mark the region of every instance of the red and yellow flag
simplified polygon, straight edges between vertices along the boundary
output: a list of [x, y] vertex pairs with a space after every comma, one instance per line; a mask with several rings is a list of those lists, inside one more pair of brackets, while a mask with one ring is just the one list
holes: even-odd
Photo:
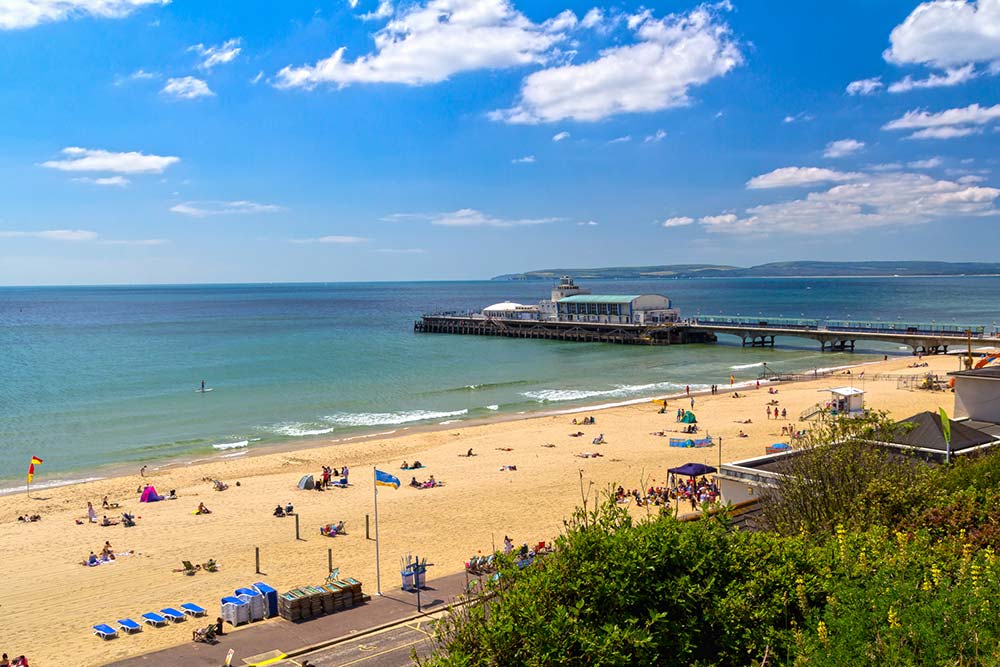
[[36, 456], [32, 456], [27, 476], [27, 480], [29, 484], [32, 482], [34, 474], [34, 465], [43, 463], [43, 460]]

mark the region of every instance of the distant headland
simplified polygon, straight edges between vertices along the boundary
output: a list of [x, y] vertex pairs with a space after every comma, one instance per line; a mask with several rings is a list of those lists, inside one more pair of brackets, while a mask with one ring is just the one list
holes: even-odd
[[982, 262], [899, 261], [841, 262], [818, 261], [793, 261], [768, 263], [749, 267], [709, 264], [687, 264], [623, 267], [585, 268], [558, 268], [537, 270], [496, 276], [491, 280], [506, 281], [544, 280], [550, 281], [564, 275], [571, 275], [579, 279], [602, 280], [627, 280], [660, 279], [752, 277], [870, 277], [965, 276], [1000, 275], [1000, 263]]

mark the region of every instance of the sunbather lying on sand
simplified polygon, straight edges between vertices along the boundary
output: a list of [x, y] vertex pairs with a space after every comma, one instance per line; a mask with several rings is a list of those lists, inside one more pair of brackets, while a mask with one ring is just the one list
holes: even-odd
[[571, 438], [572, 437], [580, 437], [584, 435], [584, 433], [579, 431], [574, 433], [569, 434]]
[[603, 454], [596, 452], [582, 452], [575, 455], [576, 457], [583, 458], [594, 458], [603, 457]]

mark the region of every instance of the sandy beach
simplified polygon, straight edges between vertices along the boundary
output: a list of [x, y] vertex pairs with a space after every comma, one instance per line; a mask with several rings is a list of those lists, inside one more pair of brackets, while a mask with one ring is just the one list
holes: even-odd
[[[327, 573], [327, 548], [333, 548], [335, 568], [362, 581], [367, 593], [375, 593], [374, 541], [365, 540], [365, 516], [373, 511], [372, 466], [398, 475], [404, 487], [380, 489], [381, 577], [384, 591], [399, 587], [398, 562], [406, 554], [418, 554], [433, 563], [430, 578], [462, 570], [465, 559], [479, 551], [488, 552], [508, 534], [516, 544], [552, 539], [581, 498], [580, 470], [591, 495], [613, 483], [631, 488], [663, 483], [667, 468], [690, 461], [718, 464], [720, 448], [672, 449], [658, 431], [679, 437], [674, 411], [691, 405], [688, 398], [671, 400], [664, 415], [651, 402], [592, 411], [596, 424], [574, 427], [571, 415], [540, 416], [473, 426], [458, 423], [434, 430], [332, 443], [321, 439], [299, 449], [149, 470], [145, 480], [137, 474], [81, 484], [0, 497], [0, 540], [5, 546], [6, 574], [0, 606], [0, 652], [26, 655], [36, 665], [95, 665], [189, 641], [195, 621], [104, 642], [92, 635], [90, 626], [187, 602], [202, 604], [214, 619], [220, 597], [260, 579], [281, 590], [320, 582]], [[953, 409], [952, 393], [900, 390], [894, 380], [871, 380], [876, 373], [916, 375], [957, 370], [955, 357], [926, 357], [929, 368], [908, 368], [915, 358], [906, 356], [855, 369], [852, 374], [777, 386], [779, 395], [751, 389], [735, 400], [724, 385], [717, 396], [696, 396], [694, 409], [703, 432], [723, 437], [722, 460], [731, 461], [763, 454], [766, 444], [781, 441], [781, 425], [791, 423], [807, 407], [827, 398], [821, 389], [852, 384], [866, 390], [866, 404], [901, 419], [922, 410]], [[85, 523], [88, 500], [99, 511], [104, 495], [139, 517], [136, 528], [106, 527]], [[319, 474], [322, 466], [351, 466], [350, 487], [319, 492], [297, 490], [296, 483], [303, 474]], [[117, 553], [134, 552], [108, 564], [85, 568], [79, 563], [92, 551], [99, 552], [107, 540]], [[180, 499], [140, 505], [137, 487], [151, 482], [162, 495], [175, 488]], [[212, 558], [221, 563], [221, 571], [188, 576], [174, 571], [186, 559], [200, 564]], [[296, 541], [294, 519], [272, 517], [273, 508], [291, 501], [299, 515], [302, 540]], [[330, 539], [319, 535], [319, 526], [344, 519], [350, 534]], [[404, 486], [414, 473], [420, 481], [432, 474], [446, 485], [421, 491]], [[788, 421], [768, 420], [764, 409], [773, 398], [788, 412]], [[402, 461], [419, 459], [427, 468], [412, 473], [399, 470]], [[16, 518], [23, 513], [41, 514], [42, 521], [22, 525]], [[260, 547], [262, 576], [255, 574], [254, 547]], [[603, 458], [581, 459], [574, 454], [600, 450]], [[224, 480], [230, 488], [214, 492], [211, 478]], [[193, 514], [201, 501], [213, 512], [207, 515]], [[596, 447], [590, 441], [602, 432], [607, 443]], [[475, 457], [460, 456], [472, 447]]]

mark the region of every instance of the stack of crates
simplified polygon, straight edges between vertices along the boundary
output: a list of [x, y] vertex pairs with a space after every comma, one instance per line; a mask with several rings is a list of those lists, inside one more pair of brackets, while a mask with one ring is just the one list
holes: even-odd
[[220, 614], [224, 621], [229, 622], [231, 625], [236, 626], [250, 621], [250, 606], [244, 601], [235, 597], [228, 596], [221, 599], [221, 612]]
[[257, 582], [251, 587], [263, 596], [265, 600], [265, 617], [272, 618], [278, 616], [278, 591], [262, 582]]
[[278, 596], [278, 615], [287, 620], [294, 621], [304, 620], [350, 608], [365, 603], [369, 598], [363, 594], [361, 582], [349, 578], [344, 580], [334, 580], [321, 586], [305, 586], [294, 589]]

